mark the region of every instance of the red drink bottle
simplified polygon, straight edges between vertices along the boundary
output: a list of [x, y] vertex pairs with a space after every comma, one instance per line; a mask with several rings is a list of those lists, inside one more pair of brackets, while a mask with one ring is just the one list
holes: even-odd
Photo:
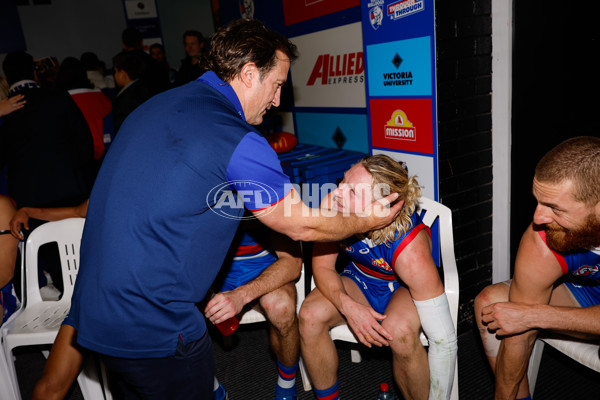
[[233, 334], [237, 329], [239, 325], [239, 321], [237, 317], [235, 316], [233, 317], [228, 319], [216, 325], [220, 332], [225, 336], [227, 336]]

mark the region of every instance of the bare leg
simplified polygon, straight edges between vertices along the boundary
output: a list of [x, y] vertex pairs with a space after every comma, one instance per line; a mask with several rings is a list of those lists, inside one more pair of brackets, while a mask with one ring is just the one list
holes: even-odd
[[410, 294], [406, 288], [401, 287], [394, 294], [385, 312], [386, 318], [381, 324], [394, 338], [390, 344], [393, 356], [393, 370], [395, 379], [405, 399], [427, 399], [429, 395], [429, 369], [427, 353], [420, 340], [420, 320]]
[[[495, 375], [496, 361], [498, 352], [501, 342], [496, 335], [488, 330], [481, 320], [482, 309], [488, 305], [498, 302], [503, 302], [508, 301], [508, 295], [510, 286], [508, 282], [502, 282], [487, 287], [475, 298], [474, 307], [475, 317], [486, 355], [486, 356]], [[519, 386], [516, 399], [524, 398], [530, 395], [527, 373], [525, 374]]]
[[[339, 360], [336, 348], [329, 334], [330, 329], [345, 322], [344, 318], [330, 301], [324, 297], [318, 289], [314, 289], [305, 299], [300, 310], [300, 328], [302, 357], [314, 387], [320, 390], [328, 389], [336, 383]], [[343, 276], [342, 281], [347, 292], [353, 298], [363, 304], [367, 304], [365, 297], [353, 281]]]
[[288, 283], [280, 288], [261, 297], [259, 302], [265, 313], [270, 325], [269, 333], [271, 346], [278, 360], [286, 366], [294, 366], [298, 361], [300, 352], [299, 339], [298, 320], [296, 314], [296, 290], [294, 284]]
[[78, 375], [82, 367], [84, 355], [80, 346], [76, 344], [76, 332], [74, 328], [68, 325], [62, 325], [60, 328], [43, 371], [42, 377], [36, 385], [32, 396], [32, 400], [58, 400], [63, 399]]

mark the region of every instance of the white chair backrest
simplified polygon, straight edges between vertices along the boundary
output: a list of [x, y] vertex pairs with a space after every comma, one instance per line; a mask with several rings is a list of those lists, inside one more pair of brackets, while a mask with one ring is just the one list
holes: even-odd
[[459, 299], [459, 280], [454, 249], [454, 244], [452, 226], [452, 213], [450, 209], [442, 204], [428, 198], [422, 197], [420, 200], [420, 214], [424, 223], [430, 227], [438, 220], [440, 254], [444, 280], [444, 285], [450, 308], [451, 315], [456, 329], [458, 313]]
[[25, 263], [26, 295], [25, 300], [28, 305], [43, 301], [42, 300], [39, 289], [38, 270], [39, 266], [38, 259], [38, 254], [40, 247], [48, 243], [57, 242], [61, 266], [63, 285], [63, 293], [60, 302], [70, 302], [76, 277], [79, 270], [79, 253], [80, 245], [85, 219], [83, 218], [70, 218], [59, 221], [48, 222], [34, 229], [28, 238], [25, 247]]

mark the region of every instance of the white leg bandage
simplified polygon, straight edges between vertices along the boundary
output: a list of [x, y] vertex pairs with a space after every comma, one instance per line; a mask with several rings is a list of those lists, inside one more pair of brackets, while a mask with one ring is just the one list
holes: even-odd
[[429, 400], [436, 399], [449, 399], [451, 392], [455, 370], [455, 365], [457, 354], [457, 339], [455, 329], [451, 317], [447, 298], [445, 292], [442, 295], [428, 300], [420, 301], [413, 300], [419, 315], [421, 322], [422, 328], [428, 339], [429, 344], [428, 357], [430, 373], [430, 389]]

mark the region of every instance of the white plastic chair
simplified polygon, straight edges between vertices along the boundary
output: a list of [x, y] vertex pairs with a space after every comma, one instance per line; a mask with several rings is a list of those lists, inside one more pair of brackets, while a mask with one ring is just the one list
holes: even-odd
[[[452, 213], [450, 209], [442, 204], [427, 198], [422, 197], [420, 200], [420, 209], [419, 213], [422, 217], [424, 223], [430, 227], [438, 220], [441, 267], [443, 274], [445, 291], [448, 299], [450, 311], [455, 330], [457, 329], [457, 323], [459, 300], [459, 282], [455, 256], [452, 226]], [[333, 341], [338, 340], [358, 344], [358, 340], [346, 323], [332, 328], [329, 333]], [[455, 366], [455, 372], [452, 390], [450, 399], [454, 400], [458, 400], [458, 359]], [[312, 387], [308, 375], [304, 366], [301, 361], [300, 366], [305, 391], [311, 390]], [[351, 358], [352, 362], [357, 363], [361, 361], [360, 351], [356, 349], [351, 349]], [[428, 346], [427, 338], [421, 332], [421, 341], [424, 346]], [[311, 286], [315, 287], [313, 278]]]
[[543, 351], [545, 344], [549, 345], [583, 365], [597, 372], [600, 372], [600, 344], [582, 341], [572, 338], [565, 337], [560, 339], [556, 338], [540, 338], [536, 339], [529, 363], [527, 372], [531, 397], [533, 397]]
[[[11, 371], [9, 369], [5, 354], [2, 348], [0, 348], [0, 389], [0, 400], [16, 400], [19, 389], [14, 387]], [[23, 298], [24, 292], [24, 243], [21, 241], [18, 246], [18, 250], [20, 257], [21, 294], [21, 298]], [[7, 321], [8, 324], [12, 319], [16, 318], [22, 309], [21, 306]], [[1, 340], [1, 333], [0, 335], [0, 342]], [[2, 325], [1, 329], [5, 325]]]
[[[58, 330], [70, 308], [71, 295], [79, 269], [79, 249], [85, 218], [70, 218], [64, 220], [45, 223], [34, 230], [29, 236], [25, 245], [25, 273], [23, 279], [25, 283], [24, 302], [19, 312], [11, 317], [2, 327], [1, 332], [3, 353], [15, 393], [15, 399], [21, 398], [14, 362], [13, 349], [20, 346], [52, 344], [56, 337]], [[57, 301], [43, 301], [40, 294], [38, 278], [38, 251], [43, 244], [57, 242], [60, 258], [64, 290], [61, 299]], [[105, 397], [97, 376], [89, 376], [94, 374], [87, 365], [78, 378], [83, 395], [86, 400], [103, 400]]]

